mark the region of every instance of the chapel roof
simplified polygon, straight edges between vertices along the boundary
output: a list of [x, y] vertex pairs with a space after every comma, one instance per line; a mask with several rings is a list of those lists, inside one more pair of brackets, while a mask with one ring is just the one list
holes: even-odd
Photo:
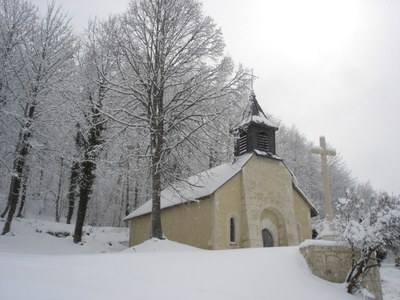
[[[207, 197], [214, 193], [228, 181], [242, 170], [246, 163], [255, 155], [271, 158], [278, 160], [283, 160], [275, 155], [273, 156], [258, 150], [254, 152], [246, 154], [237, 158], [233, 163], [225, 163], [211, 169], [202, 172], [190, 177], [184, 181], [177, 183], [162, 190], [160, 204], [162, 209], [190, 202], [198, 201]], [[150, 199], [123, 219], [127, 221], [136, 217], [150, 213], [152, 208], [152, 201]], [[292, 172], [288, 169], [292, 177], [292, 183], [293, 187], [300, 195], [310, 208], [312, 217], [318, 214], [315, 208], [298, 186], [297, 181]]]
[[[202, 172], [190, 177], [184, 181], [179, 182], [161, 191], [161, 209], [193, 201], [197, 201], [214, 193], [219, 188], [235, 175], [240, 172], [242, 168], [252, 156], [252, 154], [246, 154], [239, 158], [233, 163], [225, 163], [211, 169]], [[123, 219], [126, 220], [125, 221], [141, 215], [143, 215], [151, 212], [152, 205], [152, 201], [150, 199]]]

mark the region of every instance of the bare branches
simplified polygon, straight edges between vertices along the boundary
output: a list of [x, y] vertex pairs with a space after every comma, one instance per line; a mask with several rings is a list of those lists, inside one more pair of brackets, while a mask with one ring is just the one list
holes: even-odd
[[[221, 32], [216, 27], [211, 18], [202, 16], [200, 3], [189, 0], [181, 0], [163, 1], [157, 0], [131, 2], [128, 10], [120, 19], [118, 27], [118, 50], [116, 54], [116, 67], [118, 76], [107, 81], [115, 91], [132, 97], [107, 115], [115, 121], [122, 117], [130, 121], [117, 121], [127, 126], [131, 124], [132, 128], [138, 128], [146, 123], [149, 140], [149, 154], [151, 159], [152, 189], [152, 199], [156, 204], [154, 214], [158, 219], [162, 174], [165, 182], [169, 182], [168, 169], [164, 165], [176, 149], [185, 146], [191, 148], [203, 128], [213, 124], [214, 120], [224, 112], [229, 104], [229, 97], [242, 87], [246, 77], [245, 72], [240, 68], [234, 72], [234, 67], [230, 60], [222, 57], [224, 45]], [[161, 223], [155, 219], [153, 226], [156, 237], [162, 237]], [[128, 108], [134, 107], [136, 111], [129, 111]], [[135, 122], [141, 126], [134, 125]]]
[[[49, 5], [46, 16], [39, 21], [35, 7], [23, 1], [12, 1], [2, 0], [0, 4], [0, 14], [4, 14], [0, 25], [0, 54], [4, 72], [0, 76], [0, 81], [7, 78], [7, 94], [0, 91], [1, 99], [8, 99], [6, 104], [14, 113], [14, 125], [19, 124], [19, 132], [14, 134], [18, 136], [9, 139], [15, 141], [15, 153], [10, 188], [9, 199], [10, 207], [3, 231], [3, 235], [9, 231], [20, 193], [21, 181], [32, 147], [34, 134], [40, 137], [40, 130], [44, 128], [38, 125], [38, 120], [48, 116], [44, 112], [47, 103], [51, 103], [56, 95], [58, 87], [71, 74], [70, 70], [73, 63], [73, 55], [75, 50], [73, 46], [74, 40], [71, 28], [66, 17], [61, 11], [61, 7], [56, 7], [53, 3]], [[27, 18], [22, 22], [21, 17]], [[12, 34], [4, 35], [7, 31]], [[2, 47], [4, 42], [5, 48]]]

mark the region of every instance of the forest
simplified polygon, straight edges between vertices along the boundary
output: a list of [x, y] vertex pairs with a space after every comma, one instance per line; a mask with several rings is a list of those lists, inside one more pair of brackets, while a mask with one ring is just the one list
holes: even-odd
[[[103, 20], [91, 19], [82, 35], [75, 35], [68, 15], [57, 5], [50, 3], [45, 14], [41, 15], [35, 5], [26, 0], [0, 0], [0, 212], [5, 221], [2, 234], [9, 233], [13, 218], [28, 216], [47, 216], [57, 221], [75, 224], [74, 242], [80, 242], [83, 225], [125, 227], [123, 217], [150, 198], [156, 206], [162, 189], [189, 176], [233, 159], [234, 137], [230, 132], [240, 119], [251, 91], [252, 72], [226, 55], [222, 33], [212, 19], [202, 14], [200, 4], [195, 1], [131, 1], [125, 12]], [[277, 127], [277, 153], [294, 173], [302, 190], [313, 203], [319, 212], [318, 218], [314, 218], [314, 226], [319, 229], [321, 220], [324, 216], [323, 207], [320, 159], [311, 153], [313, 143], [304, 136], [299, 128], [285, 125], [285, 121], [266, 111]], [[385, 191], [375, 191], [368, 182], [360, 182], [354, 177], [340, 154], [329, 159], [333, 199], [356, 197], [360, 199], [373, 199]], [[161, 225], [154, 223], [153, 236], [161, 236]]]

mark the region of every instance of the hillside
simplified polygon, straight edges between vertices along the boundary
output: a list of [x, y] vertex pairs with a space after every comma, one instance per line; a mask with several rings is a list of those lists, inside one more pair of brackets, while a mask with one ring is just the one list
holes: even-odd
[[[329, 283], [312, 275], [309, 270], [297, 247], [265, 248], [222, 251], [206, 251], [169, 241], [150, 240], [135, 248], [126, 248], [127, 230], [119, 228], [86, 228], [85, 243], [81, 245], [72, 244], [72, 237], [58, 238], [46, 232], [71, 232], [73, 226], [31, 219], [19, 219], [13, 223], [13, 235], [0, 236], [0, 299], [91, 299], [95, 300], [108, 299], [268, 299], [341, 300], [360, 299], [345, 293], [344, 285]], [[400, 279], [398, 268], [384, 268], [383, 276], [386, 300], [398, 299], [400, 295], [399, 287]]]

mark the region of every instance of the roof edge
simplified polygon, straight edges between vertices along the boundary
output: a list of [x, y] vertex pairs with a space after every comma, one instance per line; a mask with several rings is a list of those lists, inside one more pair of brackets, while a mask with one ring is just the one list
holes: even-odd
[[[248, 157], [242, 162], [241, 163], [240, 167], [236, 170], [219, 185], [209, 193], [200, 197], [193, 199], [185, 199], [184, 201], [168, 206], [161, 208], [161, 210], [190, 202], [193, 202], [207, 198], [214, 194], [219, 189], [224, 185], [237, 174], [239, 173], [248, 162], [255, 154], [254, 152], [252, 153], [247, 153], [243, 155], [248, 155]], [[149, 199], [135, 210], [133, 211], [127, 216], [122, 220], [124, 221], [128, 221], [134, 218], [145, 215], [151, 213], [151, 210], [135, 215], [134, 213], [150, 201], [153, 199]], [[201, 172], [194, 175], [192, 176], [196, 176], [199, 174], [210, 171], [211, 173], [210, 169], [205, 171]], [[237, 157], [234, 162], [230, 163], [232, 166], [237, 161]]]
[[300, 188], [293, 182], [292, 183], [293, 187], [299, 194], [309, 207], [310, 207], [311, 217], [315, 217], [318, 216], [318, 212], [311, 202], [308, 199]]

